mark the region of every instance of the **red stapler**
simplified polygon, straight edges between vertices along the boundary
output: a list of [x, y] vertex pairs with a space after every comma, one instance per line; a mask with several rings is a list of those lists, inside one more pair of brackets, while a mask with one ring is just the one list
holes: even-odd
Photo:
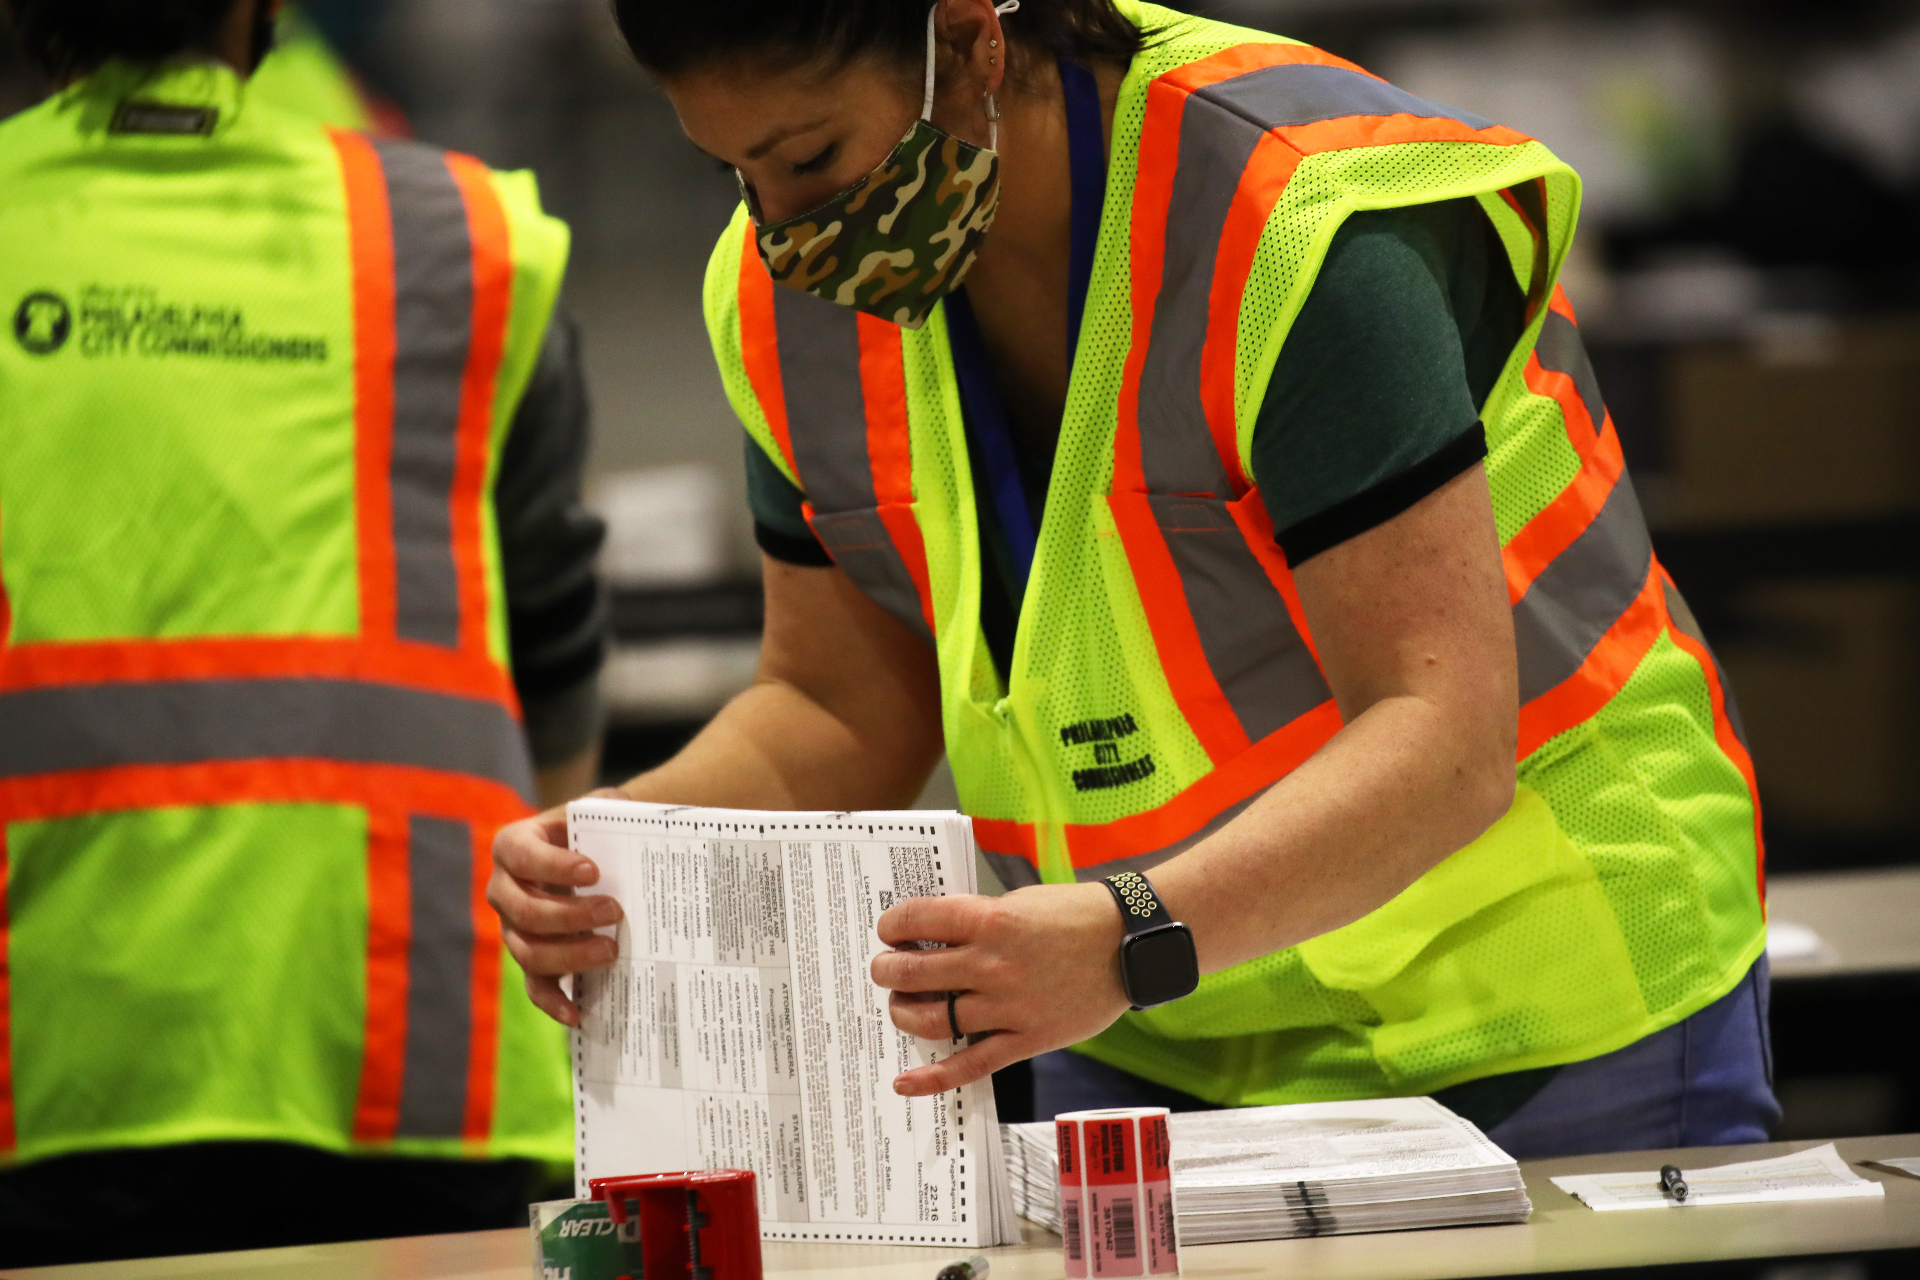
[[658, 1280], [763, 1280], [755, 1181], [752, 1171], [730, 1169], [594, 1179], [589, 1183], [591, 1197], [607, 1202], [609, 1217], [625, 1239], [637, 1229], [645, 1278]]

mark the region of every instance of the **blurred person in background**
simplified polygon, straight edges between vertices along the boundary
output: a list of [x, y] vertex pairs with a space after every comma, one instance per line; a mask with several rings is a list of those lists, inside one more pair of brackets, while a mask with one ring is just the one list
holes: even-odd
[[555, 313], [569, 233], [541, 210], [533, 179], [427, 147], [327, 127], [249, 86], [272, 42], [277, 0], [4, 0], [18, 42], [60, 88], [48, 101], [0, 124], [0, 316], [0, 929], [0, 1266], [516, 1225], [545, 1172], [572, 1157], [564, 1040], [530, 1004], [482, 897], [494, 828], [591, 785], [606, 609], [592, 565], [603, 528], [579, 503], [588, 426], [575, 334]]
[[[761, 674], [676, 759], [625, 784], [634, 799], [765, 808], [878, 809], [910, 803], [944, 748], [978, 841], [1013, 893], [898, 903], [880, 918], [874, 974], [902, 1031], [972, 1045], [893, 1082], [906, 1095], [934, 1093], [1034, 1057], [1037, 1113], [1115, 1105], [1230, 1106], [1434, 1093], [1518, 1157], [1764, 1140], [1779, 1111], [1770, 1089], [1760, 852], [1751, 766], [1713, 657], [1657, 561], [1559, 274], [1573, 236], [1580, 180], [1535, 140], [1404, 92], [1313, 47], [1127, 0], [709, 0], [616, 0], [627, 41], [671, 97], [688, 137], [736, 172], [744, 200], [710, 260], [704, 304], [721, 375], [743, 425], [767, 588]], [[554, 811], [501, 832], [491, 892], [539, 1005], [570, 1025], [580, 1016], [556, 978], [615, 959], [612, 899], [551, 891], [597, 882]]]
[[387, 136], [406, 136], [411, 133], [404, 115], [397, 106], [374, 92], [343, 61], [302, 7], [290, 1], [280, 9], [271, 53], [247, 83], [250, 100], [269, 102], [327, 125]]

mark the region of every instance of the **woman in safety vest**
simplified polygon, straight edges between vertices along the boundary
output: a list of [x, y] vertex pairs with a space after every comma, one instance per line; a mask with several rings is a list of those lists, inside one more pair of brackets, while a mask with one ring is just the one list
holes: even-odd
[[[1760, 852], [1750, 764], [1715, 662], [1651, 546], [1559, 274], [1574, 230], [1579, 178], [1531, 138], [1404, 92], [1321, 50], [1128, 0], [709, 0], [618, 0], [626, 39], [672, 98], [689, 138], [737, 172], [744, 200], [710, 260], [704, 304], [722, 379], [748, 434], [750, 492], [765, 558], [767, 625], [759, 679], [673, 761], [626, 784], [630, 797], [701, 804], [837, 810], [908, 803], [944, 748], [979, 842], [1013, 892], [900, 903], [878, 920], [883, 942], [948, 944], [882, 954], [871, 965], [899, 1027], [920, 1036], [981, 1035], [964, 1052], [896, 1079], [900, 1093], [930, 1094], [1033, 1056], [1038, 1111], [1120, 1104], [1239, 1105], [1435, 1093], [1519, 1156], [1763, 1139], [1770, 1122]], [[611, 961], [614, 902], [542, 889], [595, 883], [553, 813], [502, 832], [491, 891], [537, 1003], [566, 1023], [578, 1018], [555, 976]]]
[[326, 96], [254, 95], [249, 77], [269, 50], [277, 0], [1, 0], [22, 48], [65, 87], [0, 125], [0, 661], [0, 1267], [511, 1226], [572, 1143], [564, 1037], [527, 1001], [478, 892], [499, 825], [584, 789], [593, 774], [605, 602], [592, 568], [603, 528], [579, 503], [588, 425], [572, 328], [553, 318], [569, 237], [541, 208], [533, 180], [419, 144], [325, 126]]

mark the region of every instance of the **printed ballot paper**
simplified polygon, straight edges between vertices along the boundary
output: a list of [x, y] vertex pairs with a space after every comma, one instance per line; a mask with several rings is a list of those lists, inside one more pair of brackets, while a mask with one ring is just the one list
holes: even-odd
[[743, 1168], [755, 1172], [763, 1239], [976, 1246], [1018, 1241], [990, 1080], [928, 1098], [903, 1099], [891, 1087], [898, 1072], [951, 1055], [963, 1046], [911, 1038], [894, 1028], [868, 965], [882, 947], [874, 927], [879, 915], [903, 898], [975, 892], [971, 824], [961, 814], [924, 812], [812, 813], [716, 810], [587, 798], [568, 805], [569, 843], [601, 868], [599, 886], [625, 909], [616, 964], [576, 979], [583, 1020], [573, 1039], [576, 1115], [576, 1195], [585, 1196], [590, 1178], [706, 1168]]
[[1724, 1204], [1884, 1196], [1883, 1185], [1853, 1173], [1831, 1144], [1776, 1158], [1701, 1169], [1682, 1168], [1689, 1195], [1681, 1202], [1665, 1193], [1658, 1170], [1552, 1178], [1553, 1184], [1595, 1210], [1686, 1208]]

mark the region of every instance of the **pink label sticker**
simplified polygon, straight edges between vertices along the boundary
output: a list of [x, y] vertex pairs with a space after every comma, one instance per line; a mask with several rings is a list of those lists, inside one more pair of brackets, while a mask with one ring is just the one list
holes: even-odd
[[1082, 1124], [1087, 1201], [1086, 1228], [1090, 1277], [1137, 1277], [1145, 1273], [1145, 1252], [1141, 1239], [1142, 1209], [1138, 1123], [1131, 1116], [1084, 1120]]
[[1059, 1166], [1059, 1189], [1065, 1273], [1069, 1280], [1087, 1280], [1088, 1270], [1085, 1230], [1085, 1203], [1084, 1170], [1080, 1152], [1080, 1125], [1077, 1121], [1057, 1120], [1056, 1126]]
[[1142, 1228], [1146, 1244], [1146, 1275], [1174, 1275], [1179, 1271], [1175, 1225], [1168, 1126], [1166, 1116], [1146, 1116], [1140, 1120], [1141, 1151], [1139, 1160], [1144, 1196], [1145, 1221]]

